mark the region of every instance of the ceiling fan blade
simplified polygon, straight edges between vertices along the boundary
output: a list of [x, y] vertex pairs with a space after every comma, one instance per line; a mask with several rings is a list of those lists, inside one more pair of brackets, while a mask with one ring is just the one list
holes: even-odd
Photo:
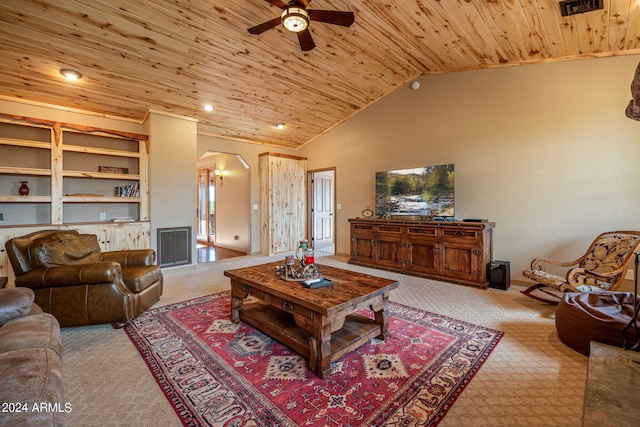
[[280, 0], [264, 0], [271, 4], [282, 9], [284, 9], [287, 5], [288, 4]]
[[252, 34], [258, 35], [270, 29], [275, 27], [281, 23], [281, 19], [282, 18], [278, 17], [271, 20], [263, 23], [248, 29], [248, 32]]
[[309, 2], [310, 4], [311, 0], [298, 0], [298, 2], [302, 4], [305, 8], [308, 8], [309, 6]]
[[353, 12], [342, 11], [322, 10], [308, 10], [309, 16], [311, 20], [321, 22], [348, 27], [354, 23], [355, 17]]
[[303, 31], [295, 33], [297, 34], [300, 45], [302, 51], [310, 51], [316, 46], [314, 42], [310, 32], [308, 28]]

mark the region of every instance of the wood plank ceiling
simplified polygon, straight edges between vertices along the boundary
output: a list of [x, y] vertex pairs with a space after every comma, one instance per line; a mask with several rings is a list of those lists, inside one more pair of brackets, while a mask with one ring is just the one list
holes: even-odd
[[[636, 0], [603, 0], [603, 9], [562, 18], [557, 0], [313, 0], [310, 9], [346, 10], [355, 12], [355, 23], [348, 28], [311, 21], [310, 29], [317, 47], [309, 52], [301, 52], [295, 35], [279, 26], [258, 36], [249, 34], [246, 29], [280, 15], [281, 9], [263, 0], [0, 0], [0, 98], [21, 99], [142, 121], [150, 109], [199, 119], [199, 133], [249, 142], [295, 149], [315, 138], [418, 75], [590, 57], [640, 53], [640, 2]], [[64, 82], [58, 71], [65, 66], [80, 71], [85, 77], [76, 83]], [[207, 114], [202, 107], [210, 102], [216, 110]], [[285, 130], [274, 129], [277, 122], [287, 123]]]

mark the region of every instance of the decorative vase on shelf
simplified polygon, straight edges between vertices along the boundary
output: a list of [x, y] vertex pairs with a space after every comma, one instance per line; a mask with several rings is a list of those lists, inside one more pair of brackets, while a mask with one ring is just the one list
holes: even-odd
[[19, 188], [19, 194], [23, 196], [28, 196], [30, 192], [30, 190], [27, 184], [29, 182], [27, 181], [21, 181], [21, 185]]

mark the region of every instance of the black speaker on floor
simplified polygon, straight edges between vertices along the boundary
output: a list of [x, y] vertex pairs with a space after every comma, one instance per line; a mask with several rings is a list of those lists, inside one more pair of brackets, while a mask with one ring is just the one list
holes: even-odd
[[510, 261], [503, 261], [495, 260], [490, 263], [490, 270], [489, 275], [490, 283], [490, 287], [499, 289], [503, 290], [507, 290], [510, 285]]

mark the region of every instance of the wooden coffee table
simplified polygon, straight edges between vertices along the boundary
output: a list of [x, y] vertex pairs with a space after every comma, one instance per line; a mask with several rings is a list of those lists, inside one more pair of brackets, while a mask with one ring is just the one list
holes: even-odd
[[[398, 282], [392, 280], [318, 264], [321, 276], [333, 281], [333, 285], [315, 289], [305, 288], [302, 283], [285, 281], [275, 274], [275, 267], [283, 263], [276, 262], [245, 268], [225, 271], [224, 275], [231, 279], [231, 320], [236, 323], [242, 320], [297, 352], [308, 360], [309, 368], [322, 378], [330, 375], [330, 363], [375, 337], [386, 339], [388, 332], [388, 300], [390, 291], [398, 287]], [[373, 319], [360, 315], [355, 312], [368, 307], [374, 312]], [[256, 297], [244, 304], [248, 296]]]

